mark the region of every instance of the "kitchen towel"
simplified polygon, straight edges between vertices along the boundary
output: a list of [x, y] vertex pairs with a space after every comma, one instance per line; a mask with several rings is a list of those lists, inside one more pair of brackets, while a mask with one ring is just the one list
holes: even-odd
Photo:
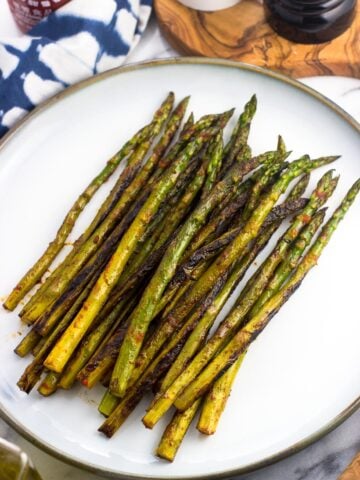
[[72, 84], [96, 74], [121, 65], [139, 40], [149, 20], [153, 0], [73, 0], [68, 3], [44, 19], [27, 34], [20, 37], [0, 40], [0, 137], [23, 116], [43, 101]]

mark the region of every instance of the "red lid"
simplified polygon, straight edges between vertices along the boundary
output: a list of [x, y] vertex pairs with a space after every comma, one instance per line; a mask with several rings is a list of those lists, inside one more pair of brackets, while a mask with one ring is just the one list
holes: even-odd
[[51, 13], [58, 8], [70, 1], [71, 0], [8, 0], [11, 11], [18, 26], [24, 33], [38, 23], [43, 18]]

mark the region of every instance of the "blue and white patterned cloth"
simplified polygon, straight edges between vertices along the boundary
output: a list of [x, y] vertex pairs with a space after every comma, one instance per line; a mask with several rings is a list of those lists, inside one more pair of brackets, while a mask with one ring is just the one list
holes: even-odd
[[27, 34], [21, 37], [0, 41], [0, 137], [18, 120], [37, 105], [56, 93], [70, 85], [95, 74], [121, 65], [140, 38], [150, 17], [152, 0], [73, 0], [44, 19]]

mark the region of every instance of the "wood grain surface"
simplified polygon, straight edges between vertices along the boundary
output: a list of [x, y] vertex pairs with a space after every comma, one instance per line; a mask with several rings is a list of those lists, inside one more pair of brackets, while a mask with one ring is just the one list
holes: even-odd
[[352, 462], [342, 475], [340, 476], [338, 480], [360, 480], [360, 452], [353, 460]]
[[317, 45], [304, 45], [294, 43], [282, 38], [275, 33], [266, 22], [263, 7], [257, 0], [245, 0], [231, 8], [214, 12], [201, 12], [186, 7], [175, 0], [155, 0], [155, 9], [161, 29], [172, 46], [182, 54], [223, 58], [240, 61], [265, 67], [281, 72], [293, 77], [298, 77], [322, 75], [342, 75], [360, 78], [360, 2], [357, 2], [357, 12], [352, 27], [339, 37], [330, 42]]

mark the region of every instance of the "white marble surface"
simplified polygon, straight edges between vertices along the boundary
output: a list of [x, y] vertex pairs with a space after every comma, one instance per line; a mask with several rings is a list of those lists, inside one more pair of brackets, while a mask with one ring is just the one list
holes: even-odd
[[[341, 472], [360, 449], [360, 411], [358, 411], [337, 429], [309, 448], [277, 464], [254, 473], [241, 477], [241, 480], [336, 480]], [[12, 429], [0, 420], [0, 436], [14, 442], [28, 452], [45, 480], [93, 480], [102, 478], [67, 465], [56, 460], [41, 451], [22, 438]], [[340, 105], [360, 122], [360, 80], [341, 77], [318, 77], [305, 79], [304, 82], [327, 96]], [[156, 58], [165, 58], [177, 55], [162, 37], [154, 19], [153, 19], [144, 37], [141, 42], [129, 58], [129, 62], [136, 62]], [[7, 7], [7, 0], [0, 0], [0, 37], [19, 35]]]

